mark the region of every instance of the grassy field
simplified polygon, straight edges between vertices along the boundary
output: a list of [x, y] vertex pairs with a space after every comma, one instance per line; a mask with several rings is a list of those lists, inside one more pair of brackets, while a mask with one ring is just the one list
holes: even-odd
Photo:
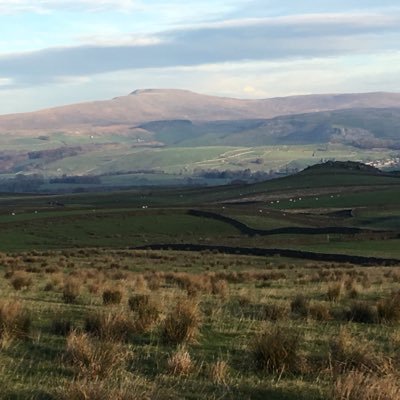
[[397, 384], [400, 309], [390, 293], [398, 289], [399, 274], [396, 268], [294, 262], [286, 260], [199, 253], [87, 250], [27, 252], [16, 255], [2, 255], [0, 319], [2, 323], [0, 333], [0, 381], [3, 399], [234, 399], [342, 400], [344, 393], [350, 393], [348, 399], [369, 398], [377, 390], [388, 399], [396, 399], [400, 390]]
[[[260, 184], [223, 186], [214, 188], [169, 188], [61, 195], [0, 195], [0, 398], [7, 400], [97, 400], [170, 399], [397, 400], [400, 396], [400, 293], [400, 225], [400, 178], [355, 171], [330, 170], [309, 172]], [[229, 254], [210, 249], [217, 245], [240, 249], [294, 249], [320, 254], [378, 257], [376, 261], [362, 265], [334, 261], [325, 262], [306, 259]], [[200, 244], [207, 247], [203, 251], [141, 250], [134, 248], [153, 244]], [[399, 260], [398, 265], [384, 266], [388, 258]], [[333, 234], [320, 233], [319, 228], [337, 229]], [[350, 234], [347, 228], [360, 228]], [[272, 230], [285, 228], [289, 233]]]

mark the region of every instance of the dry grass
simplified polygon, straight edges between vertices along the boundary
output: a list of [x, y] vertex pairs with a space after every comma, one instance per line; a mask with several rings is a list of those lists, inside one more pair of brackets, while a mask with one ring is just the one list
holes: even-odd
[[392, 376], [380, 377], [355, 371], [352, 371], [343, 376], [338, 376], [334, 383], [332, 395], [332, 400], [396, 400], [400, 399], [400, 389], [398, 377]]
[[150, 400], [151, 391], [143, 385], [134, 381], [125, 382], [122, 384], [101, 380], [89, 381], [91, 380], [78, 380], [71, 382], [66, 382], [64, 386], [55, 392], [55, 396], [56, 400]]
[[31, 318], [29, 313], [20, 302], [14, 301], [15, 302], [2, 301], [0, 304], [0, 347], [5, 348], [9, 346], [14, 339], [26, 338], [29, 336], [31, 325]]
[[64, 284], [63, 289], [63, 301], [68, 304], [69, 303], [76, 303], [77, 299], [81, 292], [81, 284], [78, 279], [72, 278], [68, 278]]
[[163, 340], [168, 343], [177, 344], [194, 341], [198, 337], [201, 320], [201, 314], [197, 303], [189, 300], [180, 300], [172, 309], [166, 318], [163, 325], [162, 334]]
[[187, 375], [191, 373], [194, 367], [194, 364], [188, 351], [185, 346], [183, 346], [178, 348], [176, 352], [175, 352], [169, 357], [167, 361], [168, 369], [169, 373], [175, 375]]
[[304, 365], [304, 360], [300, 354], [301, 335], [296, 331], [287, 327], [277, 326], [270, 326], [263, 332], [255, 337], [250, 345], [251, 350], [257, 367], [271, 373], [276, 373], [281, 374], [287, 372], [292, 373], [296, 373], [300, 371]]
[[98, 379], [103, 379], [111, 375], [117, 374], [126, 364], [131, 355], [128, 351], [118, 344], [108, 341], [106, 342], [95, 340], [83, 333], [71, 332], [68, 337], [66, 346], [65, 359], [72, 368], [74, 374], [78, 377], [91, 380]]
[[215, 362], [214, 362], [209, 366], [208, 371], [208, 376], [211, 381], [215, 384], [222, 385], [220, 384], [226, 385], [227, 381], [227, 377], [229, 370], [229, 366], [227, 362], [223, 360], [219, 360]]
[[367, 372], [374, 371], [387, 372], [392, 370], [391, 360], [388, 358], [376, 353], [370, 342], [361, 341], [351, 336], [347, 329], [341, 329], [339, 335], [332, 340], [330, 344], [331, 363], [334, 373], [342, 373], [346, 371], [357, 370]]
[[24, 271], [16, 271], [12, 276], [10, 280], [11, 285], [12, 285], [15, 290], [25, 290], [27, 289], [32, 285], [33, 281], [31, 275], [29, 274]]
[[351, 304], [349, 309], [346, 313], [346, 318], [350, 321], [359, 323], [363, 323], [372, 324], [378, 322], [378, 315], [377, 308], [374, 306], [375, 305], [365, 301], [358, 301]]
[[310, 300], [301, 294], [299, 294], [292, 300], [290, 305], [292, 313], [299, 316], [303, 317], [307, 317], [309, 313]]
[[123, 295], [122, 291], [118, 289], [108, 289], [103, 292], [102, 296], [103, 302], [104, 305], [119, 304], [120, 304], [122, 299]]
[[400, 321], [400, 292], [396, 292], [391, 296], [378, 302], [377, 305], [377, 310], [379, 321], [386, 323], [394, 323]]
[[129, 314], [122, 311], [116, 311], [112, 312], [92, 312], [87, 314], [84, 321], [84, 328], [86, 332], [101, 339], [111, 341], [127, 341], [130, 337], [136, 333], [136, 328], [133, 320], [129, 315]]
[[342, 296], [344, 287], [344, 283], [343, 282], [339, 282], [329, 286], [327, 291], [327, 295], [326, 296], [328, 301], [336, 302], [336, 301], [340, 300], [341, 296]]

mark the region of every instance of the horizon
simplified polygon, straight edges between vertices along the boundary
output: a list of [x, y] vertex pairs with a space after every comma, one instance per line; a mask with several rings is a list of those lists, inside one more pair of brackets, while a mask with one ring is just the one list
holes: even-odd
[[101, 100], [120, 96], [135, 87], [175, 88], [222, 97], [254, 99], [285, 97], [296, 95], [386, 92], [400, 92], [400, 6], [393, 0], [374, 1], [367, 0], [360, 4], [356, 0], [314, 3], [309, 0], [292, 1], [262, 0], [170, 1], [154, 0], [149, 4], [141, 0], [18, 0], [0, 0], [0, 23], [2, 27], [2, 39], [0, 43], [0, 115], [25, 112], [81, 102]]
[[99, 99], [83, 101], [78, 101], [73, 103], [69, 103], [54, 105], [37, 109], [30, 110], [4, 114], [0, 113], [0, 117], [16, 114], [33, 113], [48, 110], [71, 106], [105, 101], [110, 101], [116, 98], [127, 97], [134, 94], [135, 91], [174, 91], [189, 92], [198, 95], [224, 98], [228, 98], [236, 100], [270, 100], [282, 98], [316, 96], [327, 96], [350, 95], [384, 94], [393, 95], [400, 94], [400, 92], [388, 91], [360, 92], [348, 92], [314, 93], [310, 93], [294, 95], [266, 97], [254, 98], [244, 97], [232, 97], [220, 95], [209, 95], [211, 94], [197, 92], [189, 89], [163, 88], [139, 88], [141, 89], [136, 89], [126, 94], [119, 95], [112, 98]]

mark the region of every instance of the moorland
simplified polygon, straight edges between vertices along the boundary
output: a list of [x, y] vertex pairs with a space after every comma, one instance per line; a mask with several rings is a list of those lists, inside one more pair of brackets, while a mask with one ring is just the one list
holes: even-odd
[[1, 399], [250, 399], [323, 400], [399, 399], [400, 337], [400, 202], [400, 176], [358, 163], [327, 162], [287, 177], [251, 184], [236, 184], [212, 187], [160, 188], [139, 188], [122, 191], [66, 194], [3, 193], [0, 197], [0, 291], [0, 377]]

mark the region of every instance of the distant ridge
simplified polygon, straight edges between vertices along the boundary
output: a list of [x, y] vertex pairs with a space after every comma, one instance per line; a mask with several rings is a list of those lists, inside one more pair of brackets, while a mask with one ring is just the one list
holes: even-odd
[[13, 114], [0, 116], [0, 133], [12, 133], [35, 134], [39, 131], [46, 133], [56, 130], [61, 130], [69, 133], [79, 131], [101, 134], [110, 131], [128, 134], [130, 128], [147, 122], [165, 120], [216, 121], [223, 120], [227, 121], [255, 119], [268, 119], [280, 116], [327, 111], [360, 108], [400, 108], [400, 94], [382, 92], [358, 94], [341, 94], [311, 95], [284, 97], [255, 100], [238, 99], [205, 95], [199, 94], [185, 90], [169, 89], [139, 89], [126, 96], [117, 97], [111, 100], [99, 101], [76, 104], [27, 113]]
[[357, 171], [375, 174], [382, 174], [381, 170], [373, 166], [359, 162], [351, 161], [328, 161], [324, 163], [315, 164], [304, 169], [303, 173], [317, 170], [321, 171], [326, 170], [332, 170], [332, 169], [336, 170], [340, 169], [348, 171]]

